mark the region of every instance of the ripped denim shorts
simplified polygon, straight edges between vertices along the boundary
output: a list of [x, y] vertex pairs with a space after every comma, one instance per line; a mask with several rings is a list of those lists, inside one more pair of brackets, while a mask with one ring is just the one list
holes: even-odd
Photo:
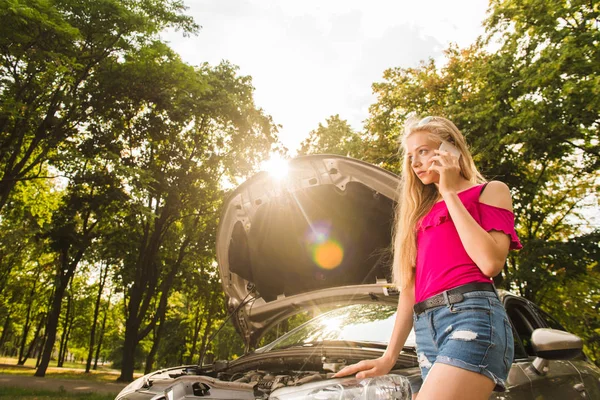
[[462, 302], [430, 308], [419, 314], [413, 313], [418, 359], [422, 377], [424, 382], [432, 366], [436, 363], [447, 364], [485, 375], [495, 382], [495, 391], [504, 391], [506, 387], [506, 379], [513, 360], [514, 346], [512, 329], [503, 306], [494, 292], [474, 291], [463, 294], [464, 298]]

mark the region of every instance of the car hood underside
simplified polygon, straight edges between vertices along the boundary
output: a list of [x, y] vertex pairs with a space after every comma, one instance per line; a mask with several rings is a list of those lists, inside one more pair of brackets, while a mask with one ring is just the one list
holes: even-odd
[[[304, 306], [310, 305], [311, 300], [318, 303], [320, 298], [331, 296], [325, 289], [389, 283], [391, 274], [390, 246], [396, 193], [399, 181], [396, 175], [367, 163], [341, 156], [313, 155], [290, 160], [287, 176], [277, 180], [265, 172], [259, 173], [238, 187], [229, 197], [225, 203], [217, 234], [217, 257], [220, 273], [230, 312], [237, 308], [246, 299], [251, 301], [239, 310], [235, 324], [250, 347], [266, 329], [288, 314], [291, 299], [296, 298]], [[269, 313], [261, 312], [261, 307], [268, 307]]]

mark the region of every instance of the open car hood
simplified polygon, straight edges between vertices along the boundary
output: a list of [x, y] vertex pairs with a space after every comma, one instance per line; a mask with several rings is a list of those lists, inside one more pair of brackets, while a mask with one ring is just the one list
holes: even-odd
[[372, 301], [390, 293], [391, 259], [390, 248], [396, 193], [399, 183], [398, 176], [373, 165], [346, 157], [331, 155], [310, 155], [289, 160], [287, 175], [279, 180], [266, 172], [260, 172], [236, 188], [225, 202], [217, 233], [217, 260], [224, 291], [228, 300], [228, 312], [237, 310], [234, 322], [248, 348], [253, 348], [266, 330], [283, 319], [304, 309], [325, 304]]

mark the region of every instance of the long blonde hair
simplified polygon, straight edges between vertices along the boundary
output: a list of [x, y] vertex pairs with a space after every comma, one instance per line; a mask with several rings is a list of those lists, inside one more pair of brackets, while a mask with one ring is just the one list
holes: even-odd
[[414, 271], [417, 255], [416, 232], [417, 224], [422, 217], [428, 213], [439, 197], [438, 189], [434, 184], [424, 185], [413, 171], [409, 160], [406, 154], [406, 139], [416, 132], [426, 132], [430, 134], [430, 138], [439, 143], [446, 141], [454, 145], [460, 151], [461, 155], [459, 162], [462, 177], [475, 184], [482, 183], [486, 181], [477, 169], [466, 143], [464, 136], [450, 120], [438, 116], [426, 117], [421, 119], [414, 116], [408, 118], [405, 124], [400, 149], [402, 156], [403, 164], [393, 235], [393, 282], [398, 288], [403, 289], [414, 282]]

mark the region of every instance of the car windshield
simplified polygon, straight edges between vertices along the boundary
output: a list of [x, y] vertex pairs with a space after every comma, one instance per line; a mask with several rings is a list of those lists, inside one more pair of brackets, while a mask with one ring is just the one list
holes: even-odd
[[[269, 344], [257, 350], [257, 352], [262, 352], [290, 347], [301, 346], [325, 342], [340, 341], [357, 343], [364, 345], [372, 344], [378, 347], [387, 345], [393, 328], [396, 314], [396, 306], [377, 304], [357, 304], [336, 309], [321, 315], [302, 325]], [[415, 347], [414, 333], [412, 329], [404, 347]]]

